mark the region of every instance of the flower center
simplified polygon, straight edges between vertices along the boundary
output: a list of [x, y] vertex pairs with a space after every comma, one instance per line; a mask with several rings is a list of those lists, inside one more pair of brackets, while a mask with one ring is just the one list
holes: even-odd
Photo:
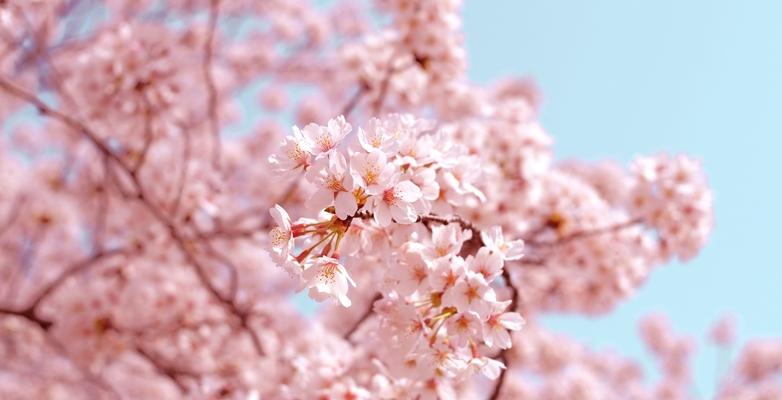
[[323, 133], [323, 134], [317, 136], [316, 142], [322, 152], [326, 152], [334, 147], [334, 144], [331, 136], [327, 133]]
[[321, 281], [325, 283], [334, 283], [336, 279], [337, 270], [338, 264], [334, 263], [327, 263], [322, 266], [319, 276]]
[[420, 284], [423, 280], [427, 278], [428, 275], [425, 266], [415, 266], [413, 270], [413, 276], [416, 281]]
[[329, 175], [326, 182], [326, 187], [331, 190], [335, 192], [342, 191], [346, 191], [343, 185], [342, 184], [342, 178], [341, 176], [333, 175]]
[[397, 199], [396, 193], [395, 193], [394, 189], [388, 189], [383, 192], [383, 201], [390, 206], [394, 205], [396, 203]]
[[279, 227], [275, 227], [270, 231], [270, 235], [273, 247], [281, 247], [288, 242], [291, 236], [291, 233]]
[[372, 166], [367, 166], [364, 170], [363, 177], [366, 185], [372, 185], [377, 183], [379, 175], [379, 169], [374, 165]]
[[468, 300], [469, 304], [470, 303], [479, 297], [478, 289], [476, 286], [468, 285], [467, 289], [465, 291], [465, 295]]
[[374, 135], [371, 139], [370, 141], [372, 146], [376, 148], [380, 148], [382, 143], [381, 141], [381, 137], [378, 135]]
[[294, 147], [287, 151], [286, 156], [292, 161], [299, 163], [303, 163], [306, 159], [306, 154], [298, 144], [297, 143]]

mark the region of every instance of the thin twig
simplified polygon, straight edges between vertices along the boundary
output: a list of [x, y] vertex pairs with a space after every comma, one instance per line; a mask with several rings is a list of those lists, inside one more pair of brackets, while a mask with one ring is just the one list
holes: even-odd
[[154, 369], [160, 374], [170, 379], [177, 387], [182, 395], [186, 395], [188, 391], [187, 385], [180, 379], [184, 376], [186, 377], [197, 378], [197, 374], [180, 368], [177, 368], [161, 360], [139, 345], [138, 344], [135, 348], [137, 354], [138, 354], [153, 366]]
[[0, 77], [0, 87], [11, 95], [26, 101], [30, 103], [38, 109], [38, 111], [44, 115], [49, 116], [63, 123], [67, 126], [80, 133], [101, 153], [127, 170], [130, 170], [123, 160], [112, 151], [95, 133], [80, 122], [72, 117], [49, 106], [40, 99], [26, 90], [7, 80], [3, 77]]
[[[509, 361], [507, 355], [507, 349], [503, 349], [495, 358], [505, 364], [505, 368], [500, 371], [500, 374], [490, 395], [487, 399], [494, 400], [498, 399], [509, 368]], [[508, 308], [508, 312], [516, 312], [519, 305], [518, 298], [519, 294], [518, 290], [513, 283], [509, 272], [507, 268], [504, 268], [502, 274], [505, 283], [511, 292], [511, 302]]]
[[70, 277], [83, 272], [103, 260], [118, 255], [127, 253], [124, 250], [116, 249], [105, 251], [100, 251], [80, 261], [73, 264], [62, 272], [54, 279], [45, 286], [33, 299], [30, 303], [27, 308], [31, 312], [36, 311], [41, 302], [47, 298], [52, 293]]
[[481, 231], [470, 222], [466, 220], [459, 216], [454, 216], [444, 217], [436, 215], [431, 214], [429, 215], [425, 215], [419, 216], [416, 222], [421, 222], [427, 224], [432, 222], [439, 223], [445, 225], [453, 223], [457, 223], [464, 229], [470, 230], [474, 238], [480, 238]]
[[150, 149], [154, 140], [151, 123], [151, 113], [149, 103], [145, 98], [144, 103], [145, 104], [144, 111], [144, 141], [142, 148], [137, 157], [136, 163], [133, 165], [132, 170], [137, 174], [146, 161]]
[[95, 189], [98, 189], [100, 198], [96, 213], [96, 219], [93, 230], [94, 244], [95, 250], [93, 251], [100, 252], [103, 248], [103, 241], [107, 223], [109, 204], [110, 206], [109, 187], [110, 175], [108, 165], [108, 159], [104, 157], [103, 162], [104, 166], [103, 171], [103, 182]]
[[15, 310], [7, 308], [0, 307], [0, 315], [4, 315], [15, 316], [23, 318], [33, 323], [41, 328], [45, 332], [52, 326], [52, 322], [43, 319], [35, 315], [34, 311], [30, 309], [20, 310]]
[[[294, 179], [292, 183], [290, 183], [288, 187], [281, 197], [274, 203], [278, 204], [283, 205], [289, 201], [295, 194], [297, 190], [299, 183], [298, 179]], [[273, 227], [273, 220], [267, 212], [262, 227], [264, 230]]]
[[561, 237], [555, 240], [545, 241], [539, 241], [532, 238], [526, 239], [524, 240], [525, 244], [534, 247], [549, 247], [561, 245], [577, 240], [602, 234], [616, 232], [636, 225], [642, 222], [642, 218], [637, 218], [600, 228], [575, 232]]
[[0, 239], [12, 227], [19, 214], [20, 214], [19, 209], [23, 202], [22, 196], [16, 196], [16, 197], [6, 216], [0, 224]]
[[354, 94], [349, 100], [347, 104], [343, 107], [340, 114], [347, 118], [348, 118], [351, 113], [355, 108], [358, 104], [363, 96], [369, 90], [369, 86], [364, 82], [362, 82], [357, 90]]
[[202, 67], [207, 89], [207, 106], [209, 117], [210, 130], [213, 138], [212, 159], [213, 166], [219, 169], [221, 153], [220, 125], [218, 111], [218, 95], [214, 78], [212, 71], [212, 66], [214, 55], [214, 48], [213, 44], [219, 13], [220, 0], [211, 0], [210, 4], [208, 28], [207, 35], [204, 46], [204, 61]]
[[505, 364], [505, 368], [501, 370], [500, 374], [491, 393], [488, 398], [490, 400], [496, 400], [499, 398], [504, 382], [506, 375], [507, 375], [508, 365], [507, 357], [504, 349], [497, 358], [497, 359]]
[[238, 270], [235, 264], [227, 257], [219, 252], [208, 242], [205, 241], [201, 243], [206, 249], [208, 254], [226, 266], [228, 270], [230, 278], [229, 277], [228, 293], [227, 298], [234, 302], [238, 291]]
[[193, 253], [184, 236], [176, 227], [147, 197], [135, 171], [119, 157], [85, 124], [61, 112], [50, 107], [39, 98], [14, 84], [0, 77], [0, 87], [10, 94], [14, 96], [27, 101], [36, 106], [42, 114], [55, 118], [81, 134], [91, 142], [99, 152], [107, 157], [117, 165], [128, 175], [135, 194], [134, 198], [152, 215], [155, 220], [167, 229], [171, 238], [185, 257], [188, 264], [192, 267], [201, 283], [205, 288], [227, 311], [238, 319], [242, 328], [248, 333], [257, 352], [261, 355], [265, 354], [258, 335], [249, 325], [249, 314], [241, 310], [235, 303], [225, 296], [216, 288], [206, 272], [206, 268]]
[[62, 344], [53, 336], [48, 334], [51, 327], [52, 323], [37, 317], [32, 310], [18, 311], [4, 308], [0, 308], [0, 315], [7, 315], [20, 317], [25, 319], [39, 327], [43, 334], [44, 339], [63, 357], [69, 360], [82, 374], [85, 380], [98, 387], [112, 394], [115, 398], [120, 399], [121, 397], [112, 386], [103, 380], [100, 376], [95, 374], [88, 369], [80, 367], [69, 355]]
[[374, 303], [382, 298], [382, 294], [376, 294], [371, 300], [367, 308], [358, 320], [348, 329], [342, 337], [346, 340], [350, 340], [351, 337], [358, 329], [370, 316], [374, 314]]
[[191, 143], [190, 136], [187, 130], [183, 128], [182, 133], [183, 134], [182, 163], [178, 180], [176, 194], [171, 207], [170, 215], [176, 215], [180, 206], [188, 174], [191, 152]]

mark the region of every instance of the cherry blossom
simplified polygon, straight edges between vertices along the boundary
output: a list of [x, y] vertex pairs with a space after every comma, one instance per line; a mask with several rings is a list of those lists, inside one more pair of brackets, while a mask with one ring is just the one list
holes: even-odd
[[377, 151], [373, 151], [366, 153], [357, 153], [351, 156], [350, 167], [354, 178], [366, 193], [372, 195], [376, 195], [381, 194], [391, 179], [394, 173], [393, 165], [387, 163], [387, 158], [384, 152]]
[[[483, 326], [484, 331], [483, 334], [484, 341], [488, 347], [496, 346], [503, 349], [510, 348], [512, 344], [511, 337], [508, 331], [516, 331], [521, 330], [524, 324], [524, 319], [518, 313], [510, 312], [500, 312], [498, 313], [491, 313], [488, 317], [486, 322]], [[508, 304], [499, 303], [502, 309], [506, 308]]]
[[508, 242], [504, 239], [501, 228], [496, 226], [488, 230], [481, 233], [481, 238], [483, 242], [490, 250], [499, 254], [506, 260], [510, 261], [519, 259], [522, 257], [524, 244], [522, 240], [516, 240]]
[[375, 220], [380, 226], [388, 226], [393, 221], [404, 224], [415, 222], [417, 216], [413, 204], [421, 198], [421, 192], [420, 188], [408, 180], [404, 180], [390, 185], [384, 188], [382, 192], [370, 198], [367, 204], [368, 210], [374, 212]]
[[347, 295], [349, 284], [355, 287], [355, 283], [350, 277], [345, 269], [337, 259], [323, 256], [315, 259], [305, 265], [302, 275], [304, 282], [304, 286], [309, 289], [309, 296], [316, 300], [321, 301], [327, 298], [332, 298], [344, 307], [349, 307], [351, 302]]
[[342, 140], [351, 130], [351, 125], [347, 123], [344, 117], [341, 116], [329, 121], [327, 126], [323, 127], [313, 123], [307, 125], [301, 131], [303, 149], [316, 156], [329, 153], [337, 147]]
[[304, 141], [303, 134], [298, 128], [294, 127], [293, 136], [286, 136], [282, 141], [280, 154], [274, 154], [269, 157], [270, 164], [279, 172], [294, 172], [300, 170], [305, 170], [311, 163], [311, 156], [309, 152], [305, 150], [303, 143]]
[[278, 260], [287, 260], [288, 256], [293, 248], [293, 235], [290, 217], [286, 211], [279, 205], [275, 204], [274, 208], [270, 209], [269, 213], [273, 218], [277, 226], [270, 231], [271, 254]]
[[[0, 147], [0, 398], [453, 399], [646, 399], [691, 397], [694, 340], [675, 331], [662, 315], [642, 320], [641, 337], [656, 362], [660, 379], [648, 382], [638, 362], [546, 330], [546, 315], [555, 311], [591, 316], [609, 312], [636, 292], [659, 266], [673, 259], [690, 260], [705, 246], [714, 223], [713, 196], [701, 164], [687, 155], [642, 155], [626, 166], [613, 162], [557, 161], [550, 136], [540, 121], [541, 94], [530, 78], [508, 77], [486, 85], [469, 81], [459, 1], [383, 0], [377, 2], [109, 0], [94, 14], [86, 1], [0, 1], [0, 116], [10, 122]], [[725, 318], [709, 334], [722, 352], [735, 342], [739, 353], [718, 379], [717, 399], [781, 397], [782, 345], [777, 338], [736, 342], [734, 323]]]
[[334, 204], [336, 215], [341, 219], [346, 219], [349, 215], [353, 215], [357, 210], [357, 201], [353, 193], [353, 178], [349, 173], [346, 159], [341, 153], [333, 153], [329, 157], [316, 160], [312, 167], [308, 170], [307, 175], [308, 180], [319, 186], [317, 190], [312, 196], [309, 201], [309, 206], [318, 209], [322, 209]]

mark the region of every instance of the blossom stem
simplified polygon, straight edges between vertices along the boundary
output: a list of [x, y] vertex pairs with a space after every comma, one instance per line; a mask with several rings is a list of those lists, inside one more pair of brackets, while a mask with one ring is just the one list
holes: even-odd
[[332, 238], [336, 234], [333, 232], [321, 238], [318, 242], [317, 242], [311, 246], [300, 253], [296, 258], [299, 262], [301, 262], [316, 248], [327, 240]]

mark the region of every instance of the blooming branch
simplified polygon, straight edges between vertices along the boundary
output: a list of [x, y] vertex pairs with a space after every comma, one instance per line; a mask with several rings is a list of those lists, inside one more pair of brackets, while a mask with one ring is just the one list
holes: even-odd
[[[513, 78], [482, 86], [469, 82], [458, 1], [391, 0], [315, 6], [306, 1], [108, 1], [97, 14], [84, 1], [0, 1], [0, 118], [11, 121], [0, 139], [0, 318], [0, 398], [194, 398], [355, 399], [560, 398], [686, 397], [690, 383], [685, 366], [692, 347], [656, 321], [643, 324], [643, 336], [662, 365], [661, 383], [646, 387], [630, 361], [613, 359], [546, 331], [538, 316], [550, 312], [607, 313], [639, 288], [657, 264], [693, 257], [704, 244], [712, 226], [712, 197], [699, 163], [685, 156], [638, 157], [627, 169], [611, 163], [556, 162], [551, 139], [538, 120], [540, 95], [530, 80]], [[718, 391], [721, 398], [758, 397], [778, 373], [777, 342], [749, 345]], [[306, 319], [290, 292], [301, 291], [322, 304]], [[729, 327], [721, 326], [715, 335], [723, 346], [730, 339]], [[258, 125], [245, 132], [251, 118]]]

